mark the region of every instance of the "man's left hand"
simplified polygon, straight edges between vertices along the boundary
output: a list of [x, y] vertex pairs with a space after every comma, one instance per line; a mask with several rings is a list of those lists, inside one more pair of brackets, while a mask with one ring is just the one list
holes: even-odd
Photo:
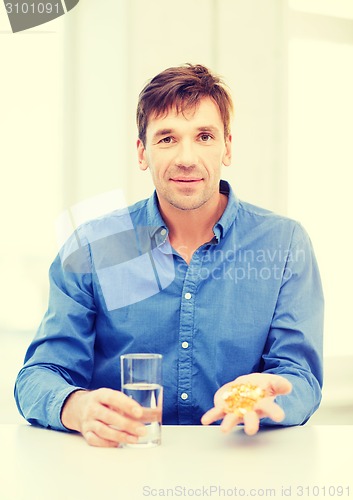
[[[208, 425], [218, 420], [223, 419], [220, 427], [223, 432], [227, 433], [236, 425], [243, 423], [245, 433], [249, 435], [254, 435], [259, 431], [260, 419], [267, 417], [276, 422], [281, 422], [285, 416], [283, 409], [273, 401], [277, 395], [283, 395], [287, 394], [291, 391], [292, 387], [291, 383], [285, 378], [279, 375], [263, 373], [252, 373], [252, 374], [240, 376], [235, 380], [224, 385], [215, 393], [214, 400], [214, 407], [209, 410], [202, 416], [201, 423], [204, 425]], [[231, 390], [231, 387], [235, 384], [249, 384], [257, 386], [264, 391], [265, 395], [256, 402], [252, 410], [247, 411], [243, 416], [239, 416], [233, 413], [227, 413], [224, 397], [224, 393]]]

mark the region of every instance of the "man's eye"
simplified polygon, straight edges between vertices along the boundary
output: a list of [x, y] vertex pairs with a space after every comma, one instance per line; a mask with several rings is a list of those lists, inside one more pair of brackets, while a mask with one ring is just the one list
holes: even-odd
[[209, 134], [201, 134], [200, 138], [202, 142], [207, 142], [211, 140], [212, 138], [213, 137]]
[[173, 141], [172, 137], [168, 136], [169, 137], [166, 137], [162, 139], [161, 139], [160, 143], [169, 144], [173, 142]]

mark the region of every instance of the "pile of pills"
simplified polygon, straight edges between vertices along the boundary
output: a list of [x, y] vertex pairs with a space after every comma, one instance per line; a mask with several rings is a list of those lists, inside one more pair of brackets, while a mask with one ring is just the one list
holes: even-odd
[[253, 409], [258, 400], [265, 397], [265, 391], [256, 385], [248, 384], [234, 384], [230, 389], [223, 394], [223, 398], [225, 402], [225, 413], [233, 413], [241, 418], [244, 414]]

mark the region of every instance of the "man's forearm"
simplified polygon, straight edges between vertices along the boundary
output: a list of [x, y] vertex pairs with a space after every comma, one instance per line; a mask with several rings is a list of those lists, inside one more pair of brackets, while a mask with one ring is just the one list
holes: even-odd
[[69, 384], [57, 373], [45, 366], [37, 365], [23, 368], [18, 375], [15, 386], [15, 398], [19, 410], [25, 419], [34, 424], [59, 430], [69, 430], [62, 424], [61, 417], [63, 403], [69, 398], [72, 393], [82, 389]]

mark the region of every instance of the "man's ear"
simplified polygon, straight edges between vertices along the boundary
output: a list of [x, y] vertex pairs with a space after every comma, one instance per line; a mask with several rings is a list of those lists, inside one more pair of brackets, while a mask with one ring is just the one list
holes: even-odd
[[139, 168], [144, 171], [147, 170], [148, 166], [146, 158], [146, 151], [142, 141], [140, 140], [142, 139], [138, 139], [137, 142], [137, 152], [138, 156]]
[[225, 140], [225, 152], [223, 156], [222, 162], [224, 166], [228, 166], [231, 164], [232, 152], [232, 136], [230, 133], [227, 138]]

